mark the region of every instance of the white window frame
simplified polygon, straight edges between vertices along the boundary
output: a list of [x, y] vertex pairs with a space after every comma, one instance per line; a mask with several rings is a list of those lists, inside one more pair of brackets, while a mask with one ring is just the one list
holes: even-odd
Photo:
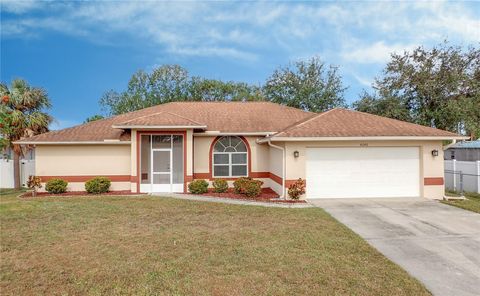
[[[248, 154], [248, 149], [247, 144], [240, 137], [234, 136], [224, 136], [215, 141], [212, 154], [212, 176], [215, 178], [231, 178], [248, 177], [249, 168], [248, 159], [249, 155]], [[215, 152], [215, 147], [222, 138], [228, 138], [226, 137], [237, 138], [245, 147], [246, 152]], [[246, 166], [246, 175], [232, 175], [233, 166], [236, 165]], [[219, 176], [215, 175], [215, 166], [221, 166], [228, 167], [228, 172], [229, 172], [228, 176]], [[215, 155], [228, 155], [228, 164], [215, 164]], [[238, 163], [232, 164], [232, 155], [245, 155], [245, 163]], [[232, 148], [236, 150], [235, 147]], [[227, 146], [230, 147], [232, 146]]]

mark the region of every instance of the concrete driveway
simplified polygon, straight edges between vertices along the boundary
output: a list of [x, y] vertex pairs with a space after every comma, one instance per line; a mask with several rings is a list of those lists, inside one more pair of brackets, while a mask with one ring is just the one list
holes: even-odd
[[387, 257], [402, 267], [413, 276], [422, 282], [435, 295], [480, 295], [480, 215], [475, 213], [442, 204], [438, 202], [420, 199], [318, 199], [309, 202], [324, 209], [334, 217], [358, 234]]

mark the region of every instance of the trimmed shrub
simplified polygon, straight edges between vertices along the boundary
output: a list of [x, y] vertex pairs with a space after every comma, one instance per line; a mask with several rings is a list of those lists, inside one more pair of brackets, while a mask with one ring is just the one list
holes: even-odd
[[195, 180], [189, 183], [188, 188], [191, 193], [196, 194], [200, 194], [207, 193], [208, 191], [208, 185], [209, 185], [207, 181], [202, 179], [197, 179], [199, 180]]
[[248, 177], [243, 177], [236, 179], [233, 184], [234, 188], [234, 192], [238, 194], [244, 194], [246, 185], [248, 182], [252, 181], [252, 178]]
[[288, 189], [288, 194], [290, 197], [291, 198], [295, 200], [299, 199], [301, 195], [305, 194], [305, 188], [306, 186], [305, 181], [300, 178], [292, 184], [291, 184]]
[[251, 180], [247, 182], [244, 189], [244, 193], [247, 197], [252, 198], [254, 198], [260, 195], [261, 191], [261, 186], [263, 183], [262, 181], [256, 180]]
[[253, 180], [252, 178], [248, 177], [243, 177], [234, 181], [234, 192], [238, 194], [243, 194], [250, 198], [255, 197], [257, 197], [261, 192], [261, 186], [264, 182], [257, 180]]
[[88, 193], [97, 194], [104, 193], [108, 192], [111, 185], [111, 181], [108, 178], [104, 177], [95, 177], [95, 178], [88, 180], [85, 184], [85, 188]]
[[62, 179], [55, 178], [50, 180], [46, 183], [45, 190], [50, 193], [54, 194], [58, 194], [66, 192], [68, 182]]
[[213, 182], [214, 191], [218, 193], [223, 193], [228, 191], [228, 183], [226, 180], [222, 179], [215, 179]]

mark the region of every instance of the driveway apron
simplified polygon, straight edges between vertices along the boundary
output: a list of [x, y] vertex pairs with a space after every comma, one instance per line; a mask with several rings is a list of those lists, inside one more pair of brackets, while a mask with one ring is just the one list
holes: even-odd
[[435, 295], [480, 295], [480, 215], [476, 213], [424, 199], [413, 199], [324, 199], [308, 200], [311, 204], [323, 208], [330, 214], [362, 237], [370, 244], [391, 260], [399, 265], [419, 280]]

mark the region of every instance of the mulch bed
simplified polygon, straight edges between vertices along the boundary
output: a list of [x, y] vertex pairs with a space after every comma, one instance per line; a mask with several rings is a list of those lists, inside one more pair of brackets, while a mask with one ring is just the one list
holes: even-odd
[[270, 188], [262, 188], [262, 191], [260, 195], [254, 198], [249, 198], [242, 194], [234, 193], [233, 188], [228, 188], [228, 192], [222, 193], [217, 193], [212, 190], [214, 189], [209, 188], [207, 193], [201, 194], [196, 194], [211, 197], [215, 197], [233, 199], [243, 200], [256, 201], [264, 202], [297, 203], [307, 203], [303, 200], [291, 200], [279, 199], [279, 195], [274, 191]]
[[[36, 198], [37, 197], [47, 197], [68, 196], [102, 196], [109, 195], [113, 196], [120, 195], [143, 195], [143, 193], [132, 193], [131, 191], [127, 190], [125, 191], [111, 191], [106, 193], [98, 194], [91, 194], [85, 191], [70, 191], [63, 193], [57, 194], [53, 194], [46, 192], [37, 192]], [[33, 198], [32, 193], [28, 191], [19, 196], [25, 198]]]

